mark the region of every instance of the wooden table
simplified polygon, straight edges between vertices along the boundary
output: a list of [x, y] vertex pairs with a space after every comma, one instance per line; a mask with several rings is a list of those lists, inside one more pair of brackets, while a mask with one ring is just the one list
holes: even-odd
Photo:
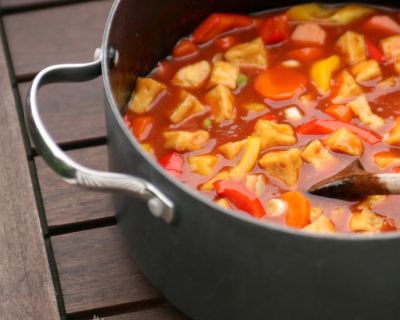
[[[0, 0], [2, 13], [0, 28], [2, 39], [0, 46], [0, 125], [1, 129], [0, 152], [0, 318], [5, 320], [34, 319], [92, 319], [96, 316], [112, 320], [187, 319], [164, 299], [157, 290], [152, 287], [129, 256], [126, 245], [117, 226], [109, 196], [81, 190], [63, 182], [49, 170], [30, 142], [23, 119], [24, 101], [32, 79], [43, 67], [57, 63], [91, 61], [95, 47], [100, 45], [106, 17], [113, 1], [41, 0]], [[106, 144], [101, 81], [95, 81], [85, 84], [53, 85], [44, 89], [40, 96], [44, 120], [51, 134], [67, 153], [80, 162], [93, 168], [107, 169]]]

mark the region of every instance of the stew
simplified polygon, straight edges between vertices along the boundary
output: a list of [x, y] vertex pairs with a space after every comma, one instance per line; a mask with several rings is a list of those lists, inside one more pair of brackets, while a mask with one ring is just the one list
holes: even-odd
[[313, 184], [336, 173], [358, 158], [367, 170], [373, 172], [400, 172], [400, 13], [390, 9], [379, 9], [360, 5], [328, 6], [312, 3], [295, 6], [289, 9], [252, 15], [217, 13], [211, 15], [189, 36], [179, 41], [169, 57], [159, 62], [158, 66], [145, 78], [139, 77], [124, 115], [126, 124], [148, 154], [156, 158], [163, 168], [182, 183], [192, 186], [224, 208], [235, 209], [259, 219], [281, 224], [311, 232], [332, 234], [336, 232], [377, 233], [395, 231], [400, 223], [400, 211], [396, 207], [400, 200], [400, 196], [372, 196], [354, 203], [311, 196], [305, 191]]

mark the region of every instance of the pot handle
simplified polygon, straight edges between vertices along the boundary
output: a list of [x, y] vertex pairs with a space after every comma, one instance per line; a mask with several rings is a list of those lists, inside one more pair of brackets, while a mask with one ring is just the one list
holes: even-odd
[[151, 213], [155, 216], [161, 218], [167, 223], [171, 223], [174, 217], [174, 205], [160, 190], [150, 183], [140, 178], [124, 174], [104, 172], [93, 170], [80, 165], [70, 158], [59, 148], [46, 129], [39, 114], [37, 96], [40, 88], [48, 84], [62, 82], [82, 82], [92, 80], [98, 77], [102, 74], [101, 63], [102, 58], [100, 53], [100, 57], [93, 62], [85, 64], [71, 64], [57, 65], [49, 67], [40, 72], [35, 78], [30, 89], [27, 99], [27, 106], [26, 121], [33, 141], [38, 151], [53, 171], [59, 175], [67, 182], [88, 189], [100, 191], [123, 192], [147, 201], [148, 207]]

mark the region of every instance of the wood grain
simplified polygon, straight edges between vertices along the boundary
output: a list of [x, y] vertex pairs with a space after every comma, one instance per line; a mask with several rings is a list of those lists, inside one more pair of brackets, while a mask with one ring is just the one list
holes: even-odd
[[2, 8], [11, 9], [18, 9], [35, 6], [41, 6], [59, 4], [71, 2], [76, 2], [81, 0], [2, 0], [1, 2], [0, 0], [0, 4]]
[[30, 78], [40, 70], [47, 66], [60, 63], [87, 62], [92, 60], [95, 48], [100, 46], [107, 16], [113, 1], [99, 1], [82, 3], [17, 14], [5, 15], [4, 23], [17, 79]]
[[[69, 185], [65, 182], [49, 168], [42, 158], [38, 157], [35, 161], [37, 167], [37, 171], [47, 222], [50, 229], [67, 225], [83, 222], [93, 221], [114, 216], [114, 213], [110, 195], [85, 190], [76, 186]], [[106, 146], [96, 147], [76, 150], [66, 153], [81, 164], [97, 170], [107, 170]]]
[[142, 302], [147, 300], [160, 298], [159, 294], [148, 282], [130, 257], [124, 240], [117, 226], [113, 226], [56, 236], [51, 239], [58, 268], [67, 315], [85, 313], [97, 309]]
[[0, 273], [0, 319], [59, 319], [55, 295], [38, 217], [25, 150], [23, 144], [13, 95], [3, 51], [3, 47], [0, 43], [0, 86], [1, 90], [0, 109], [0, 125], [2, 133], [0, 141]]
[[[88, 83], [70, 84], [56, 84], [45, 87], [40, 91], [39, 98], [40, 111], [45, 124], [50, 133], [57, 143], [64, 144], [78, 143], [97, 139], [105, 137], [104, 102], [103, 100], [102, 81], [99, 79]], [[30, 87], [31, 83], [23, 83], [18, 86], [22, 101], [25, 109], [27, 93]]]
[[[166, 320], [187, 320], [189, 319], [175, 308], [171, 306], [161, 306], [153, 309], [135, 312], [122, 314], [109, 317], [104, 317], [103, 320], [161, 320], [159, 319]], [[101, 314], [99, 319], [102, 319]]]

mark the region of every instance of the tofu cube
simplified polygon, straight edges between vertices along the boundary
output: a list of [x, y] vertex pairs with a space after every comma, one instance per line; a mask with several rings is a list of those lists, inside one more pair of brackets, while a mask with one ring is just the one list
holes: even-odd
[[194, 151], [198, 150], [202, 148], [209, 142], [210, 136], [208, 132], [203, 130], [198, 130], [193, 132], [185, 131], [167, 131], [163, 133], [163, 138], [164, 136], [165, 142], [164, 147], [167, 149], [171, 149], [175, 150], [179, 152]]
[[320, 217], [315, 220], [315, 221], [303, 228], [304, 231], [309, 232], [323, 234], [334, 234], [336, 231], [335, 227], [332, 221], [323, 215], [320, 216]]
[[380, 45], [381, 49], [385, 56], [388, 60], [397, 60], [397, 59], [400, 55], [400, 35], [395, 35], [390, 37], [383, 39], [380, 41]]
[[220, 146], [219, 146], [217, 150], [222, 153], [225, 158], [229, 160], [233, 160], [234, 158], [238, 156], [247, 140], [246, 139], [244, 140], [233, 142], [229, 142]]
[[333, 100], [331, 101], [335, 104], [340, 104], [349, 99], [357, 96], [363, 94], [362, 90], [352, 75], [347, 70], [343, 70], [338, 76], [336, 79], [336, 81], [338, 88], [337, 92]]
[[297, 184], [299, 177], [300, 172], [302, 165], [302, 161], [300, 149], [295, 148], [285, 151], [272, 151], [265, 154], [259, 161], [260, 166], [271, 176], [279, 180], [284, 183], [289, 187], [293, 187]]
[[136, 84], [136, 87], [131, 99], [129, 106], [129, 109], [134, 112], [140, 114], [144, 113], [150, 110], [154, 101], [156, 100], [158, 96], [162, 94], [167, 88], [165, 85], [150, 78], [142, 78], [138, 77]]
[[371, 60], [366, 60], [358, 63], [353, 66], [352, 65], [351, 72], [355, 78], [358, 82], [363, 81], [367, 81], [382, 77], [382, 73], [380, 68], [379, 65], [376, 60], [370, 59]]
[[172, 80], [172, 84], [188, 89], [196, 89], [201, 87], [210, 75], [211, 68], [210, 63], [204, 60], [199, 62], [183, 67], [177, 71]]
[[395, 122], [395, 123], [394, 127], [390, 130], [386, 138], [385, 137], [385, 142], [388, 144], [398, 146], [400, 145], [400, 117], [398, 117]]
[[314, 140], [310, 143], [309, 143], [303, 151], [301, 155], [303, 159], [307, 162], [311, 164], [318, 169], [322, 168], [325, 164], [334, 159], [334, 158], [329, 152], [322, 144], [319, 140]]
[[203, 112], [205, 108], [196, 97], [185, 91], [181, 90], [178, 104], [173, 111], [169, 117], [170, 121], [173, 123], [177, 123], [190, 117]]
[[360, 120], [363, 123], [373, 129], [377, 129], [381, 127], [385, 124], [385, 121], [380, 117], [372, 112], [371, 108], [365, 96], [363, 95], [362, 95], [347, 104], [347, 105]]
[[234, 107], [234, 97], [230, 90], [224, 86], [218, 85], [205, 94], [205, 102], [211, 107], [213, 115], [213, 122], [220, 123], [226, 120], [231, 120], [235, 119], [236, 115], [236, 111]]
[[381, 216], [373, 212], [369, 208], [365, 208], [360, 212], [353, 212], [350, 219], [349, 225], [350, 229], [354, 232], [367, 232], [376, 233], [381, 231], [384, 225], [385, 219]]
[[336, 43], [336, 47], [345, 57], [346, 62], [352, 65], [360, 62], [366, 60], [366, 46], [364, 36], [355, 32], [351, 31], [347, 31], [338, 39]]
[[225, 54], [225, 58], [228, 62], [241, 68], [245, 68], [266, 69], [268, 64], [267, 54], [267, 50], [262, 39], [258, 38], [250, 42], [240, 44], [235, 46], [228, 50]]
[[385, 169], [390, 166], [400, 163], [400, 152], [397, 150], [392, 150], [388, 151], [381, 151], [375, 154], [374, 153], [373, 159], [376, 165], [381, 169]]
[[236, 89], [237, 85], [237, 81], [239, 74], [239, 70], [238, 66], [237, 66], [225, 61], [216, 61], [213, 66], [209, 83], [209, 87], [211, 88], [217, 85], [222, 85], [232, 90]]
[[211, 174], [215, 166], [218, 162], [218, 157], [214, 155], [201, 155], [199, 156], [193, 156], [188, 158], [188, 161], [191, 168], [191, 171], [201, 175], [207, 176]]
[[347, 154], [353, 156], [358, 156], [362, 155], [364, 151], [364, 147], [363, 143], [359, 137], [348, 130], [344, 128], [340, 128], [329, 136], [325, 141], [325, 143], [330, 150], [341, 153]]
[[297, 138], [295, 133], [293, 129], [290, 125], [284, 124], [279, 124], [273, 121], [259, 119], [256, 123], [254, 133], [261, 138], [261, 149], [263, 150], [271, 147], [278, 146], [288, 146], [293, 145], [297, 142]]
[[292, 35], [292, 40], [299, 43], [313, 45], [324, 45], [326, 41], [327, 35], [325, 31], [319, 24], [315, 23], [305, 23], [297, 26]]

